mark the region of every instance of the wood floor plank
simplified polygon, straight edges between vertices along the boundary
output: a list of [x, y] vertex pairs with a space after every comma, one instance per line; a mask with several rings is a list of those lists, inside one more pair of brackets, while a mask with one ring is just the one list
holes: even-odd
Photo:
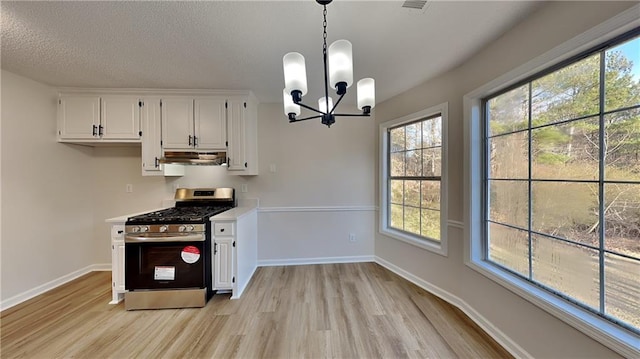
[[0, 357], [5, 358], [312, 358], [508, 358], [512, 357], [458, 309], [374, 263], [348, 263], [319, 265], [259, 268], [241, 299], [230, 300], [230, 294], [217, 294], [204, 308], [133, 311], [125, 311], [123, 304], [109, 305], [111, 285], [110, 272], [94, 272], [0, 313]]

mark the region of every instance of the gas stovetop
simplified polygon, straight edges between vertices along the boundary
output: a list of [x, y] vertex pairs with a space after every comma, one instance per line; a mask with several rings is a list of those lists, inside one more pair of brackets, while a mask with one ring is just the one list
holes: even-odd
[[231, 206], [225, 206], [221, 207], [217, 206], [185, 206], [181, 207], [175, 207], [148, 213], [128, 218], [127, 224], [161, 224], [196, 223], [204, 223], [209, 220], [209, 217], [223, 212], [232, 208]]
[[126, 223], [127, 225], [182, 224], [204, 224], [208, 222], [210, 217], [235, 207], [235, 192], [233, 188], [197, 188], [193, 189], [183, 188], [178, 188], [175, 194], [176, 206], [174, 207], [130, 217]]

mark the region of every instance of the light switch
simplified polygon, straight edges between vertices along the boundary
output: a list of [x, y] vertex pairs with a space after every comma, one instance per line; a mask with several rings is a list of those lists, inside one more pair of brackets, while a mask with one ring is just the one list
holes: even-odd
[[131, 184], [126, 184], [126, 193], [132, 193], [133, 191], [133, 185]]
[[248, 188], [247, 184], [241, 184], [241, 192], [245, 193], [248, 192]]

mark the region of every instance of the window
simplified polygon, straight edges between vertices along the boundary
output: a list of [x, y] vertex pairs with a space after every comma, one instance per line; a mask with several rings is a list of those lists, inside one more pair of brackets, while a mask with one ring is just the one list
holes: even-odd
[[446, 103], [427, 110], [381, 124], [382, 196], [383, 204], [381, 224], [381, 232], [392, 237], [441, 253], [446, 253], [446, 245], [443, 228], [447, 225], [444, 219], [444, 177], [446, 162], [443, 141], [446, 137]]
[[602, 50], [485, 100], [485, 197], [487, 205], [485, 216], [485, 259], [554, 293], [634, 331], [640, 332], [640, 313], [637, 308], [640, 289], [640, 36]]
[[640, 291], [640, 140], [640, 30], [636, 7], [586, 32], [471, 92], [464, 96], [465, 172], [465, 258], [468, 266], [543, 309], [624, 356], [637, 357], [640, 328], [640, 313], [637, 308]]

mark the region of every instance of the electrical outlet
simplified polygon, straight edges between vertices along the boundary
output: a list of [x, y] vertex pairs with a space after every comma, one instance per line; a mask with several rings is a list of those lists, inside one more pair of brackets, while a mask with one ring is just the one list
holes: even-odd
[[356, 242], [356, 237], [354, 233], [350, 233], [349, 236], [349, 241], [352, 242]]
[[276, 164], [270, 164], [269, 170], [271, 173], [275, 173], [276, 171]]
[[133, 191], [133, 185], [131, 184], [126, 184], [126, 193], [132, 193]]
[[248, 185], [246, 184], [241, 184], [241, 192], [245, 193], [248, 192]]

